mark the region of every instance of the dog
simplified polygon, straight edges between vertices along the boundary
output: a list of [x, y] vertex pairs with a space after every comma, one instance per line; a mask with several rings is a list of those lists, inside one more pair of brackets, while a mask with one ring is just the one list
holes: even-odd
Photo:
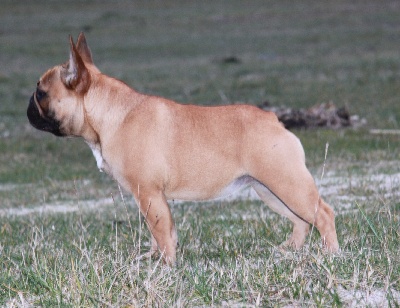
[[82, 137], [92, 150], [99, 169], [109, 174], [126, 190], [133, 194], [152, 236], [151, 253], [161, 252], [166, 263], [170, 265], [175, 263], [178, 240], [177, 233], [167, 200], [173, 199], [193, 201], [214, 199], [226, 195], [243, 186], [251, 186], [265, 203], [274, 211], [288, 218], [293, 224], [293, 231], [290, 237], [283, 245], [299, 249], [303, 245], [312, 223], [321, 234], [324, 247], [332, 253], [339, 250], [333, 211], [321, 198], [312, 177], [305, 164], [305, 154], [299, 139], [285, 128], [274, 114], [249, 105], [234, 105], [207, 107], [180, 104], [164, 98], [138, 93], [123, 82], [101, 73], [94, 63], [85, 37], [82, 32], [75, 43], [70, 35], [69, 60], [64, 64], [53, 67], [44, 73], [37, 84], [36, 90], [30, 99], [27, 114], [30, 123], [34, 128], [60, 136], [71, 136]]

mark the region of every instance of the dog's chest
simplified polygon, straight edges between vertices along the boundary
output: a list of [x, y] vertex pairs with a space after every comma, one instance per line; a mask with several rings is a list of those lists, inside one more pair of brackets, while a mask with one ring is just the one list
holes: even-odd
[[89, 143], [88, 144], [91, 149], [94, 156], [96, 160], [97, 166], [100, 171], [101, 172], [105, 171], [108, 172], [108, 166], [103, 157], [101, 151], [101, 147], [99, 144], [95, 144]]

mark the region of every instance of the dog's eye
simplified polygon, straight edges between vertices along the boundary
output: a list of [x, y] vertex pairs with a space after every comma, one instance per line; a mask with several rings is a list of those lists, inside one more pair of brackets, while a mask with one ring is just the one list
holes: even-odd
[[36, 94], [36, 99], [39, 101], [45, 97], [47, 95], [46, 92], [43, 91], [38, 88], [37, 87]]

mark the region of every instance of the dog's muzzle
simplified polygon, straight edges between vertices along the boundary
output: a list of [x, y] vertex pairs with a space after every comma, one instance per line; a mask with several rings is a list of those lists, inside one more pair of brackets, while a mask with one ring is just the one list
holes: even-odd
[[40, 108], [36, 98], [36, 93], [32, 93], [34, 94], [31, 96], [27, 110], [27, 116], [31, 125], [37, 129], [44, 131], [49, 132], [57, 136], [65, 136], [60, 130], [60, 122], [52, 118], [46, 116], [41, 113], [39, 109]]

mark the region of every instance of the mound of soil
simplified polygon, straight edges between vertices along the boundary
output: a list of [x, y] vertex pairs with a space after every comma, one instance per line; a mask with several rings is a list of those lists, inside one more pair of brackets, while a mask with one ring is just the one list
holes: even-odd
[[271, 106], [269, 102], [265, 102], [257, 106], [261, 109], [274, 112], [287, 129], [296, 128], [320, 128], [324, 127], [326, 128], [337, 129], [345, 127], [359, 127], [365, 124], [366, 120], [361, 118], [357, 115], [351, 115], [346, 107], [338, 107], [332, 103], [324, 103], [315, 105], [307, 109], [300, 108], [300, 109], [285, 107], [277, 107]]

